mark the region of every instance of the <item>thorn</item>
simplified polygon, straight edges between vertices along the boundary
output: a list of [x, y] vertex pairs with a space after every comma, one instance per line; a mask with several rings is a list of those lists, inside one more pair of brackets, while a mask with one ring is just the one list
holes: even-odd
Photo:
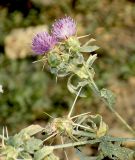
[[42, 59], [39, 60], [31, 62], [34, 63], [36, 63], [44, 60]]
[[83, 46], [83, 47], [88, 45], [89, 43], [97, 41], [96, 40], [92, 38], [86, 42]]
[[46, 112], [42, 112], [45, 114], [49, 117], [53, 119], [55, 118], [53, 117], [47, 113]]
[[45, 64], [44, 62], [42, 69], [43, 72], [45, 65]]
[[54, 133], [48, 137], [44, 140], [42, 141], [44, 142], [50, 139], [51, 138], [56, 136], [57, 134], [57, 132]]
[[56, 83], [57, 85], [58, 78], [56, 75]]
[[2, 147], [5, 147], [4, 140], [5, 130], [3, 126], [3, 130], [2, 133], [3, 131], [2, 136]]
[[83, 35], [85, 36], [76, 37], [79, 39], [87, 37], [91, 35], [92, 34], [87, 34], [89, 35]]
[[72, 117], [70, 118], [72, 119], [82, 116], [92, 113], [90, 112], [85, 112], [87, 113], [83, 113]]
[[9, 138], [8, 134], [8, 130], [6, 125], [5, 127], [6, 135], [7, 140]]

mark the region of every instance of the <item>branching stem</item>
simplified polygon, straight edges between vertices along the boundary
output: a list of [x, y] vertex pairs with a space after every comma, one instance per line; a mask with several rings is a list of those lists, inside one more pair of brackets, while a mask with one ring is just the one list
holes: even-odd
[[132, 132], [132, 134], [134, 134], [135, 136], [135, 131], [132, 129], [133, 128], [128, 125], [130, 124], [126, 124], [128, 123], [120, 116], [118, 112], [116, 112], [114, 108], [111, 107], [113, 106], [108, 105], [108, 104], [105, 99], [101, 97], [100, 92], [100, 91], [94, 81], [91, 74], [90, 73], [86, 65], [85, 61], [84, 60], [83, 64], [87, 73], [89, 77], [89, 85], [90, 87], [98, 97], [100, 97], [112, 112], [114, 114], [115, 114], [116, 117], [123, 123], [126, 128]]

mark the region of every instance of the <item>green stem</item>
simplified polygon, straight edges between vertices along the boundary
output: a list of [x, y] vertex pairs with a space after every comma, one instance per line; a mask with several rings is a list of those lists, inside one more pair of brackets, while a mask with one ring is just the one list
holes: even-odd
[[[102, 141], [104, 141], [104, 137], [101, 137], [101, 138], [93, 140], [82, 141], [78, 142], [71, 143], [58, 145], [52, 146], [50, 147], [53, 149], [60, 149], [72, 147], [85, 145], [88, 144], [93, 144], [98, 143]], [[116, 138], [112, 137], [112, 138], [109, 137], [107, 141], [113, 142], [116, 141], [120, 142], [127, 141], [135, 141], [135, 139], [129, 138]], [[51, 146], [47, 146], [45, 147], [49, 147]]]
[[72, 113], [77, 100], [83, 87], [80, 87], [80, 88], [76, 96], [71, 108], [68, 115], [68, 118], [70, 118]]
[[[101, 141], [98, 139], [94, 140], [84, 141], [79, 142], [71, 143], [59, 145], [52, 146], [53, 149], [57, 149], [66, 148], [78, 146], [89, 144], [93, 144], [98, 143]], [[46, 145], [46, 147], [47, 147], [47, 146]]]
[[110, 107], [109, 108], [112, 112], [113, 113], [114, 113], [117, 118], [128, 128], [126, 129], [129, 129], [132, 133], [133, 134], [135, 135], [135, 132], [133, 128], [132, 130], [132, 126], [131, 128], [127, 123], [119, 114], [119, 113], [114, 110], [114, 108]]
[[134, 134], [135, 136], [135, 131], [131, 128], [133, 127], [130, 127], [128, 123], [120, 116], [118, 112], [116, 112], [114, 108], [111, 107], [113, 106], [108, 105], [107, 101], [105, 100], [107, 99], [102, 98], [100, 94], [100, 91], [94, 81], [86, 65], [85, 61], [84, 60], [83, 64], [87, 73], [89, 77], [89, 85], [90, 87], [98, 97], [100, 97], [112, 112], [114, 115], [115, 113], [115, 115], [122, 123], [122, 125], [123, 123], [125, 127], [133, 133], [131, 134]]

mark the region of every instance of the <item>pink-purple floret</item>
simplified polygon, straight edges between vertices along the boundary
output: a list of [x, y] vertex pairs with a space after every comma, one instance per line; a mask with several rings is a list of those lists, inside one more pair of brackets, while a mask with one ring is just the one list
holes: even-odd
[[76, 34], [76, 24], [74, 20], [70, 17], [67, 17], [60, 19], [55, 22], [52, 27], [52, 31], [51, 31], [53, 36], [54, 36], [60, 40], [64, 40]]
[[49, 51], [54, 48], [54, 47], [57, 42], [56, 38], [55, 37], [50, 35], [46, 32], [42, 32], [38, 33], [33, 39], [32, 44], [32, 49], [35, 53], [39, 54], [43, 54]]
[[67, 39], [68, 38], [76, 34], [76, 24], [74, 20], [70, 17], [67, 17], [67, 16], [63, 18], [58, 20], [52, 25], [52, 29], [51, 31], [52, 35], [51, 35], [46, 32], [41, 32], [39, 33], [33, 38], [32, 43], [32, 49], [35, 53], [39, 54], [43, 54], [53, 49], [55, 45], [56, 45], [58, 41]]

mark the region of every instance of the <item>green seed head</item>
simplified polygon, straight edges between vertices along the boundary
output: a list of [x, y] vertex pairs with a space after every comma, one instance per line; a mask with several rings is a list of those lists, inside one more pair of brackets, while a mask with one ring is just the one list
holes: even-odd
[[70, 119], [62, 118], [56, 118], [53, 123], [55, 130], [59, 132], [60, 133], [66, 134], [67, 135], [71, 135], [72, 133], [73, 128], [72, 121]]

